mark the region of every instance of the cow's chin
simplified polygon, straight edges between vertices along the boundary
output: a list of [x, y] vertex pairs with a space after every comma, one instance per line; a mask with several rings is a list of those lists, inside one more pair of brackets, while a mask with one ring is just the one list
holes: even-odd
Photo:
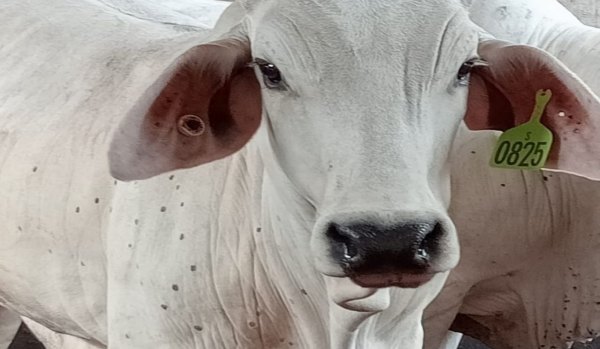
[[325, 277], [329, 294], [332, 301], [341, 307], [351, 311], [373, 313], [383, 311], [390, 306], [390, 299], [389, 290], [385, 289], [369, 288], [365, 288], [358, 285], [349, 278], [345, 277]]
[[412, 288], [418, 288], [431, 280], [436, 275], [432, 273], [422, 273], [418, 274], [406, 273], [384, 273], [382, 274], [354, 275], [350, 278], [358, 285], [367, 288], [385, 288], [389, 287]]

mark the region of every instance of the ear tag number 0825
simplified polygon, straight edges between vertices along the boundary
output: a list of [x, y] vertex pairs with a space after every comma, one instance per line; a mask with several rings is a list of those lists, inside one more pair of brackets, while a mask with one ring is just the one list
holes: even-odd
[[543, 125], [540, 121], [546, 107], [552, 96], [551, 90], [538, 90], [536, 96], [536, 105], [530, 121], [526, 123], [506, 131], [499, 138], [492, 156], [490, 163], [491, 167], [526, 170], [525, 169], [533, 170], [543, 168], [549, 155], [553, 139], [553, 135], [551, 131]]

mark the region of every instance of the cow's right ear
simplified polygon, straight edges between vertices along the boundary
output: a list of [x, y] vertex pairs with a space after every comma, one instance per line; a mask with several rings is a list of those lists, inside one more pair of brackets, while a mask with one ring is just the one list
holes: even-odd
[[235, 39], [227, 39], [193, 47], [177, 59], [141, 97], [116, 130], [109, 151], [109, 163], [112, 176], [121, 180], [145, 179], [172, 170], [192, 167], [228, 156], [243, 147], [254, 134], [260, 123], [262, 111], [260, 88], [253, 69], [249, 65], [251, 58], [249, 43]]
[[600, 179], [600, 100], [585, 84], [557, 59], [546, 52], [533, 47], [522, 45], [514, 45], [496, 40], [489, 40], [481, 43], [479, 49], [480, 56], [488, 62], [488, 66], [475, 68], [471, 77], [467, 114], [465, 120], [468, 127], [473, 130], [490, 129], [503, 131], [529, 121], [536, 102], [536, 91], [551, 89], [552, 96], [541, 122], [552, 131], [554, 136], [554, 142], [545, 168], [568, 172], [594, 179]]

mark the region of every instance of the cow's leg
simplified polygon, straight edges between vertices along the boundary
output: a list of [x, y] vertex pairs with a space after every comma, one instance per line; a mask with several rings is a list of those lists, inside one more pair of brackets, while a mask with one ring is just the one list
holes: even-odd
[[28, 318], [23, 318], [23, 322], [27, 325], [30, 330], [40, 342], [44, 345], [46, 349], [106, 349], [106, 347], [91, 343], [83, 339], [69, 335], [58, 333], [49, 329], [46, 327]]
[[12, 342], [20, 326], [21, 322], [21, 318], [16, 314], [6, 308], [0, 307], [0, 349], [7, 349]]

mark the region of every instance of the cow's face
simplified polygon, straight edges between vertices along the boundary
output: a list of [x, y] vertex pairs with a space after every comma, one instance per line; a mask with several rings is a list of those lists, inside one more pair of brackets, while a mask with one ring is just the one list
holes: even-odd
[[[445, 213], [449, 198], [448, 154], [453, 137], [466, 112], [468, 70], [477, 56], [478, 33], [459, 4], [451, 1], [389, 0], [358, 2], [342, 0], [294, 1], [256, 1], [246, 4], [246, 13], [238, 28], [237, 36], [192, 48], [158, 80], [132, 113], [143, 117], [129, 117], [121, 129], [129, 129], [137, 122], [143, 136], [133, 141], [131, 131], [118, 133], [112, 148], [113, 174], [122, 179], [143, 178], [177, 168], [190, 167], [229, 155], [245, 144], [262, 122], [270, 141], [263, 144], [284, 174], [315, 208], [316, 223], [312, 232], [311, 246], [320, 271], [330, 276], [349, 276], [360, 285], [370, 287], [398, 286], [416, 287], [429, 280], [433, 274], [453, 268], [458, 259], [458, 248], [453, 226]], [[136, 148], [129, 158], [122, 153], [125, 145]]]
[[313, 230], [312, 245], [319, 270], [333, 276], [352, 275], [357, 283], [366, 286], [418, 286], [436, 272], [447, 270], [456, 263], [458, 254], [453, 227], [445, 212], [448, 196], [448, 154], [454, 134], [466, 111], [468, 65], [477, 57], [478, 31], [468, 20], [462, 8], [450, 1], [321, 1], [270, 1], [250, 10], [248, 34], [257, 75], [261, 85], [264, 119], [270, 133], [270, 147], [284, 173], [317, 209], [317, 223]]

